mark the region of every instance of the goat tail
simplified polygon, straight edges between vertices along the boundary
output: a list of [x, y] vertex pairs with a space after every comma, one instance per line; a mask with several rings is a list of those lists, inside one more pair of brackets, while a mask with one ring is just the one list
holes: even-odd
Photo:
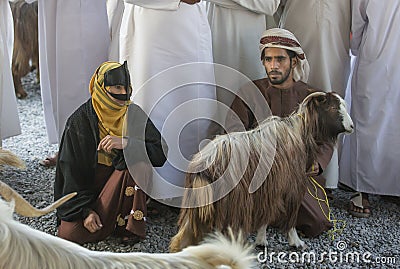
[[17, 156], [13, 153], [7, 150], [0, 148], [0, 165], [8, 165], [16, 167], [21, 169], [25, 169], [25, 163]]
[[228, 230], [228, 237], [219, 232], [217, 232], [207, 238], [198, 246], [190, 246], [183, 250], [183, 253], [188, 253], [200, 260], [201, 260], [210, 265], [211, 268], [218, 268], [221, 266], [228, 266], [233, 269], [255, 268], [255, 257], [252, 253], [252, 249], [251, 245], [245, 243], [245, 239], [242, 233], [240, 232], [235, 236], [230, 227]]
[[78, 193], [71, 193], [61, 198], [50, 205], [42, 209], [38, 209], [34, 207], [26, 200], [14, 190], [4, 182], [0, 181], [0, 194], [6, 201], [10, 201], [15, 200], [15, 212], [23, 216], [28, 217], [38, 217], [49, 213], [73, 197]]
[[197, 174], [187, 174], [186, 182], [188, 183], [186, 191], [183, 200], [178, 223], [179, 229], [176, 235], [171, 239], [170, 248], [170, 252], [177, 252], [188, 246], [197, 244], [202, 240], [204, 235], [212, 230], [212, 219], [214, 211], [213, 200], [213, 193], [210, 184], [207, 179]]
[[203, 239], [204, 235], [212, 231], [214, 224], [214, 216], [215, 208], [213, 202], [214, 195], [212, 187], [208, 179], [200, 174], [198, 175], [193, 175], [191, 189], [188, 189], [184, 198], [183, 209], [182, 207], [179, 223], [182, 228], [183, 224], [184, 224], [192, 228], [193, 237], [195, 238], [194, 243], [197, 244]]
[[214, 213], [213, 198], [213, 192], [210, 183], [204, 177], [198, 176], [194, 176], [193, 183], [192, 187], [194, 192], [193, 195], [193, 200], [189, 206], [193, 208], [198, 206], [198, 216], [201, 222], [208, 222], [212, 218]]

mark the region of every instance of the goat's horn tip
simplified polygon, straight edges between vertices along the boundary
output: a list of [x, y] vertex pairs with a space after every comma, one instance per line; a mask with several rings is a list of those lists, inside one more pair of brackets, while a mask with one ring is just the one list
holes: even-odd
[[73, 192], [73, 193], [68, 194], [65, 196], [69, 198], [68, 199], [75, 197], [77, 194], [77, 192]]

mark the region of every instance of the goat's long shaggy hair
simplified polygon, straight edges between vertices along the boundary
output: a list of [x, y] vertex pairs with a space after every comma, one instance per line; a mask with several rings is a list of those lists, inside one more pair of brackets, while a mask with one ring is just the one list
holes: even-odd
[[251, 248], [244, 246], [242, 237], [234, 238], [232, 233], [229, 239], [219, 233], [207, 239], [200, 246], [189, 247], [178, 253], [170, 254], [126, 253], [94, 252], [76, 244], [31, 228], [14, 220], [12, 216], [14, 205], [0, 199], [0, 269], [67, 269], [82, 269], [86, 268], [95, 269], [101, 268], [106, 269], [116, 269], [129, 268], [134, 269], [181, 268], [202, 269], [215, 268], [224, 265], [239, 269], [252, 268], [254, 257], [250, 254]]
[[[180, 228], [176, 236], [172, 239], [170, 247], [171, 251], [177, 251], [188, 245], [196, 244], [208, 233], [214, 229], [222, 231], [231, 226], [234, 231], [254, 232], [264, 225], [273, 224], [285, 232], [294, 227], [297, 217], [298, 211], [305, 193], [306, 172], [316, 158], [321, 143], [335, 144], [338, 133], [349, 131], [343, 125], [343, 117], [348, 115], [343, 107], [344, 101], [336, 94], [315, 93], [308, 96], [300, 106], [297, 112], [286, 118], [282, 118], [274, 116], [269, 118], [252, 131], [238, 132], [219, 136], [211, 142], [196, 155], [190, 163], [186, 177], [186, 189], [178, 224]], [[231, 192], [221, 199], [215, 196], [226, 193], [228, 188], [233, 188]]]

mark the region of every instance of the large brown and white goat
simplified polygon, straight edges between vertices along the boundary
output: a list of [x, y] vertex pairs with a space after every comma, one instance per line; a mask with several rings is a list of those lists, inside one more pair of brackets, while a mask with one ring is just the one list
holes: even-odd
[[[65, 196], [51, 205], [43, 209], [34, 208], [22, 197], [6, 184], [0, 181], [0, 195], [9, 202], [0, 199], [0, 269], [88, 269], [120, 269], [124, 268], [139, 269], [183, 268], [204, 269], [218, 268], [222, 266], [228, 266], [233, 269], [243, 269], [252, 268], [254, 258], [251, 254], [251, 248], [243, 244], [244, 240], [241, 235], [234, 239], [232, 232], [230, 239], [219, 233], [210, 237], [199, 246], [189, 247], [178, 253], [170, 254], [136, 253], [116, 253], [91, 251], [74, 243], [34, 229], [18, 222], [12, 218], [15, 202], [15, 211], [24, 216], [41, 216], [53, 210], [67, 200], [73, 197], [76, 193]], [[8, 155], [3, 161], [1, 157], [7, 155], [0, 155], [1, 160], [8, 164], [12, 164]]]
[[300, 240], [294, 227], [300, 206], [306, 190], [305, 184], [307, 179], [306, 172], [316, 158], [319, 146], [324, 143], [335, 144], [339, 133], [351, 133], [353, 129], [352, 121], [346, 110], [344, 100], [334, 93], [315, 92], [306, 97], [295, 113], [285, 118], [274, 116], [267, 119], [253, 130], [231, 133], [217, 137], [192, 158], [186, 177], [186, 189], [178, 222], [179, 230], [172, 240], [170, 246], [170, 251], [178, 251], [186, 246], [196, 244], [202, 240], [203, 236], [213, 230], [225, 231], [228, 226], [235, 231], [243, 231], [247, 233], [258, 231], [256, 242], [260, 244], [266, 244], [266, 228], [271, 224], [288, 233], [289, 245], [305, 248], [304, 242]]

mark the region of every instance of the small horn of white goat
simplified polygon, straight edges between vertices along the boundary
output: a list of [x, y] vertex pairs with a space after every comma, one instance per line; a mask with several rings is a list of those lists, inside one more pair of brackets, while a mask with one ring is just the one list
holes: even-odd
[[[72, 193], [65, 196], [61, 198], [52, 204], [42, 209], [38, 209], [34, 207], [21, 196], [5, 183], [0, 180], [0, 195], [7, 201], [15, 200], [15, 211], [19, 214], [23, 216], [30, 217], [36, 217], [41, 216], [47, 214], [55, 209], [76, 195], [76, 193]], [[25, 168], [25, 165], [23, 161], [19, 159], [16, 155], [9, 151], [0, 148], [0, 164], [14, 166], [18, 168]]]
[[91, 251], [74, 243], [65, 240], [34, 229], [28, 226], [15, 221], [12, 217], [14, 202], [8, 203], [0, 198], [0, 269], [42, 269], [47, 268], [68, 269], [95, 269], [99, 268], [110, 269], [133, 268], [137, 269], [178, 268], [206, 269], [211, 268], [217, 268], [221, 266], [228, 266], [233, 269], [252, 268], [254, 258], [251, 254], [251, 247], [242, 245], [244, 240], [240, 235], [236, 240], [231, 232], [230, 240], [218, 233], [205, 240], [201, 245], [186, 248], [181, 252], [171, 254], [141, 253], [116, 253]]
[[49, 213], [73, 197], [78, 193], [75, 192], [69, 194], [61, 198], [50, 205], [42, 209], [38, 209], [34, 207], [27, 201], [10, 187], [6, 184], [0, 180], [0, 195], [7, 201], [15, 201], [15, 212], [23, 216], [30, 217], [38, 217]]

